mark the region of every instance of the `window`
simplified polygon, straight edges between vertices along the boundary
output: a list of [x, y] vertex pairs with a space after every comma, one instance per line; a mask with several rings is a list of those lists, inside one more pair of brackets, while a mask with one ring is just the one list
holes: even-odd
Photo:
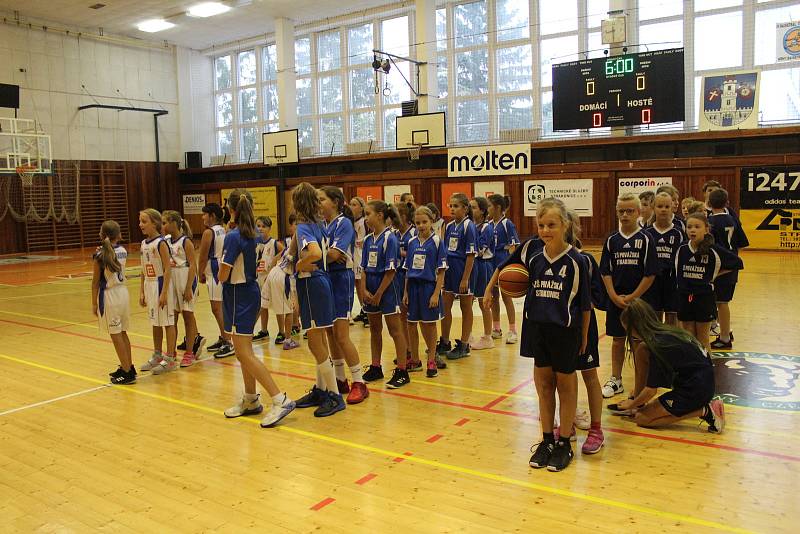
[[215, 60], [215, 77], [216, 83], [215, 85], [217, 90], [229, 89], [231, 86], [231, 56], [223, 56]]
[[577, 31], [578, 27], [578, 9], [576, 0], [568, 0], [552, 1], [539, 1], [539, 15], [540, 13], [539, 27], [540, 33], [544, 35], [567, 32]]
[[375, 115], [374, 111], [354, 113], [351, 116], [351, 142], [362, 141], [375, 140]]
[[479, 49], [470, 51], [461, 52], [456, 55], [456, 94], [459, 96], [483, 94], [489, 92], [488, 81], [488, 49]]
[[258, 122], [257, 94], [257, 90], [253, 88], [239, 90], [239, 118], [241, 122]]
[[320, 119], [320, 148], [323, 154], [327, 154], [333, 152], [340, 151], [344, 148], [343, 127], [341, 115], [334, 117]]
[[488, 28], [487, 21], [488, 20], [487, 13], [486, 1], [479, 1], [466, 4], [459, 4], [454, 7], [455, 46], [458, 48], [483, 44], [487, 43], [488, 38], [487, 33]]
[[639, 34], [641, 42], [646, 45], [646, 50], [657, 50], [683, 47], [683, 20], [673, 20], [673, 21], [653, 23], [641, 26]]
[[382, 21], [381, 28], [383, 50], [390, 53], [401, 56], [408, 57], [409, 53], [409, 16], [404, 16]]
[[702, 11], [742, 5], [742, 0], [695, 0], [694, 4], [694, 8], [696, 12]]
[[506, 48], [502, 48], [497, 51], [497, 55], [496, 66], [497, 70], [496, 83], [498, 92], [504, 92], [526, 90], [532, 89], [532, 57], [530, 44]]
[[356, 69], [350, 71], [350, 108], [365, 108], [373, 106], [375, 102], [375, 92], [374, 71], [370, 68]]
[[297, 75], [303, 75], [311, 73], [311, 55], [310, 38], [303, 38], [295, 40], [295, 68]]
[[[729, 13], [697, 17], [695, 21], [694, 49], [695, 69], [702, 70], [729, 67], [736, 67], [742, 65], [742, 15], [741, 11]], [[718, 38], [720, 34], [720, 28], [724, 28], [726, 44], [723, 48], [719, 46]]]
[[777, 47], [776, 42], [777, 37], [776, 30], [776, 24], [780, 22], [787, 22], [800, 20], [800, 3], [795, 5], [771, 9], [765, 9], [757, 11], [755, 17], [754, 45], [755, 47], [755, 65], [762, 65], [775, 63], [777, 59], [776, 50]]
[[587, 0], [587, 28], [599, 28], [603, 20], [608, 18], [609, 4], [609, 0]]
[[216, 106], [217, 126], [230, 126], [233, 122], [233, 118], [232, 97], [231, 93], [227, 92], [216, 95]]
[[351, 28], [348, 31], [348, 63], [352, 65], [364, 64], [371, 62], [372, 58], [373, 40], [373, 26], [371, 23]]
[[244, 86], [251, 85], [256, 83], [256, 56], [254, 50], [238, 53], [238, 86]]
[[533, 113], [532, 98], [528, 95], [524, 96], [504, 97], [498, 99], [498, 106], [499, 126], [500, 130], [527, 128], [533, 128]]
[[578, 52], [578, 39], [577, 35], [573, 35], [542, 40], [540, 45], [541, 65], [541, 87], [552, 86], [552, 64], [556, 64], [575, 60]]
[[457, 131], [457, 140], [460, 142], [475, 142], [486, 141], [489, 137], [489, 116], [488, 101], [484, 99], [474, 99], [470, 100], [457, 102], [457, 115], [456, 119]]
[[251, 162], [260, 161], [262, 157], [260, 150], [260, 140], [261, 136], [257, 127], [240, 128], [240, 137], [239, 141], [241, 149], [240, 152], [240, 160], [246, 162]]
[[318, 38], [318, 48], [317, 46], [318, 60], [317, 69], [320, 71], [327, 71], [339, 68], [341, 56], [340, 41], [340, 33], [337, 31], [321, 34]]
[[436, 28], [437, 50], [446, 50], [448, 46], [447, 27], [447, 15], [446, 17], [447, 9], [436, 9]]
[[761, 92], [760, 99], [760, 122], [765, 123], [796, 121], [800, 120], [800, 67], [791, 69], [771, 70], [761, 73], [760, 88]]
[[529, 5], [528, 0], [496, 0], [496, 9], [497, 41], [515, 40], [529, 37]]
[[683, 4], [684, 0], [638, 0], [638, 10], [639, 20], [648, 20], [657, 18], [661, 18], [679, 15], [683, 14]]
[[310, 78], [296, 79], [297, 116], [305, 116], [313, 114], [311, 87], [311, 82]]
[[321, 114], [334, 113], [342, 111], [342, 93], [341, 78], [338, 74], [333, 76], [327, 76], [319, 78], [319, 106]]

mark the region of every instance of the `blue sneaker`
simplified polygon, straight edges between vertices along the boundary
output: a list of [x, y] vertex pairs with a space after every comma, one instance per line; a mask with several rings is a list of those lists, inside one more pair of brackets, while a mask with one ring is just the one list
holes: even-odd
[[325, 392], [314, 385], [308, 393], [296, 401], [296, 408], [305, 408], [318, 406], [322, 405], [325, 399]]
[[324, 392], [324, 400], [314, 412], [314, 417], [325, 417], [330, 416], [346, 408], [345, 402], [341, 394], [328, 391]]

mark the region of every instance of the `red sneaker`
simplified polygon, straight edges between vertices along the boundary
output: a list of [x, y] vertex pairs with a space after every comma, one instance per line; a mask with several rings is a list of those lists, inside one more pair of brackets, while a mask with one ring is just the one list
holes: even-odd
[[337, 379], [338, 392], [341, 394], [350, 393], [351, 389], [347, 380], [348, 379], [342, 380], [344, 381]]
[[364, 382], [353, 382], [350, 388], [349, 394], [346, 400], [347, 404], [357, 404], [362, 402], [369, 397], [369, 390]]

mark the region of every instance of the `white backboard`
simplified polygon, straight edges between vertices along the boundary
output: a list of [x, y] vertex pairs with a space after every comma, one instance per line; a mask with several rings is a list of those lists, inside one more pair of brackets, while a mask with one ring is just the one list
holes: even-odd
[[446, 146], [446, 120], [444, 111], [424, 114], [401, 116], [396, 116], [396, 149], [400, 150], [420, 147], [427, 148], [437, 148]]
[[263, 162], [267, 165], [273, 165], [299, 162], [299, 141], [297, 129], [263, 133], [262, 139], [263, 155]]

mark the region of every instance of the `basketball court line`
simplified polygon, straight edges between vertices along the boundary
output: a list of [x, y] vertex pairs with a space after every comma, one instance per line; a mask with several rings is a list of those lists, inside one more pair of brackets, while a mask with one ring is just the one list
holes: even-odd
[[26, 295], [20, 295], [8, 297], [0, 297], [0, 301], [16, 300], [23, 299], [43, 297], [49, 297], [57, 295], [73, 294], [81, 292], [86, 292], [85, 289], [77, 289], [70, 291], [65, 291], [46, 293], [42, 294]]
[[3, 416], [52, 403], [82, 395], [111, 387], [111, 383], [102, 385], [53, 398], [22, 406], [0, 412], [0, 416]]
[[[671, 521], [676, 521], [730, 532], [751, 534], [752, 531], [708, 520], [649, 507], [521, 480], [498, 474], [424, 458], [416, 455], [409, 455], [340, 438], [287, 426], [277, 426], [274, 430], [284, 432], [389, 458], [405, 457], [406, 461], [503, 484], [515, 486], [591, 503], [648, 515]], [[159, 400], [219, 417], [223, 410], [125, 386], [111, 386], [97, 379], [68, 371], [0, 353], [0, 358], [13, 362], [102, 385], [108, 389], [112, 388], [129, 393]], [[252, 418], [237, 418], [235, 422], [243, 422], [260, 425], [260, 421]]]

